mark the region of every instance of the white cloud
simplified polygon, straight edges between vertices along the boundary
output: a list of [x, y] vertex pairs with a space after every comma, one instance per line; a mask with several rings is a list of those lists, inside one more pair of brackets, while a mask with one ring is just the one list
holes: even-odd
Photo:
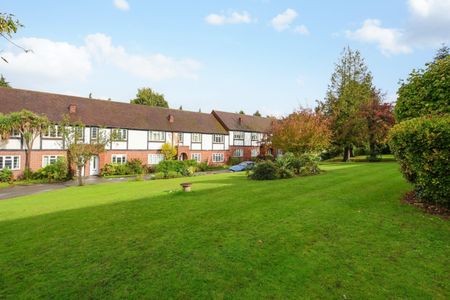
[[25, 53], [12, 46], [1, 54], [10, 62], [6, 64], [4, 62], [0, 67], [11, 73], [23, 76], [27, 76], [33, 78], [37, 81], [55, 81], [59, 82], [78, 81], [84, 81], [92, 70], [92, 65], [89, 54], [84, 47], [78, 47], [65, 42], [56, 42], [46, 39], [31, 37], [33, 38], [22, 38], [14, 41], [18, 44], [28, 49], [32, 49], [32, 52]]
[[366, 19], [361, 28], [354, 31], [346, 31], [346, 36], [351, 39], [377, 44], [382, 53], [386, 55], [408, 53], [412, 52], [414, 48], [421, 47], [437, 47], [442, 43], [448, 43], [450, 40], [450, 0], [407, 0], [410, 15], [403, 29], [396, 28], [382, 27], [381, 21], [374, 19]]
[[406, 38], [411, 45], [418, 46], [428, 46], [437, 47], [441, 42], [450, 42], [450, 0], [409, 0], [408, 3], [410, 14], [410, 18], [406, 28]]
[[160, 80], [178, 78], [196, 79], [198, 76], [197, 72], [201, 66], [199, 62], [192, 59], [177, 59], [161, 54], [141, 55], [128, 53], [125, 48], [113, 45], [110, 37], [103, 34], [91, 34], [86, 37], [84, 45], [78, 46], [63, 42], [57, 42], [40, 38], [22, 38], [15, 41], [22, 46], [34, 52], [25, 53], [11, 46], [1, 54], [10, 62], [0, 65], [0, 72], [6, 71], [14, 77], [33, 84], [53, 82], [54, 83], [72, 83], [85, 81], [95, 70], [110, 66], [118, 69], [117, 76], [123, 76], [120, 71], [144, 80]]
[[419, 18], [432, 18], [435, 20], [440, 20], [440, 21], [444, 20], [449, 21], [450, 17], [449, 10], [450, 12], [450, 1], [446, 0], [409, 0], [408, 3], [411, 13], [415, 16]]
[[92, 34], [86, 37], [86, 46], [88, 50], [98, 62], [111, 64], [125, 71], [138, 77], [153, 80], [158, 80], [176, 78], [184, 78], [195, 79], [198, 77], [197, 72], [200, 67], [200, 63], [191, 59], [178, 60], [158, 53], [146, 56], [130, 54], [122, 47], [113, 45], [110, 37], [103, 34]]
[[114, 2], [113, 3], [115, 7], [119, 9], [124, 11], [128, 11], [130, 8], [129, 3], [125, 0], [114, 0]]
[[364, 21], [364, 22], [362, 27], [354, 31], [346, 31], [346, 36], [351, 39], [357, 40], [362, 42], [373, 43], [377, 44], [382, 53], [386, 55], [395, 54], [405, 53], [409, 53], [413, 50], [401, 40], [405, 37], [402, 31], [398, 29], [390, 28], [385, 28], [381, 26], [381, 22], [376, 19], [368, 19]]
[[302, 35], [309, 35], [310, 33], [308, 29], [305, 25], [299, 25], [294, 28], [294, 33], [296, 33]]
[[247, 24], [255, 21], [250, 15], [248, 12], [244, 11], [242, 12], [232, 12], [228, 15], [211, 14], [205, 17], [205, 21], [209, 24], [214, 25], [235, 24]]
[[288, 8], [283, 13], [279, 14], [276, 16], [271, 20], [271, 24], [275, 30], [279, 31], [283, 31], [290, 28], [291, 27], [291, 23], [297, 18], [298, 14], [294, 9]]

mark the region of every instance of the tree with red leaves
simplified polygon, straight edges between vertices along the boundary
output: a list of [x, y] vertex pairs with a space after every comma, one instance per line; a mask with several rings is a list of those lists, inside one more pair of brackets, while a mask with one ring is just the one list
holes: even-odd
[[288, 116], [274, 123], [272, 129], [271, 141], [273, 146], [287, 152], [291, 152], [297, 155], [308, 153], [316, 153], [325, 149], [330, 145], [332, 134], [329, 121], [322, 113], [313, 111], [309, 109], [299, 109]]
[[362, 104], [360, 108], [360, 115], [366, 124], [365, 125], [365, 135], [368, 139], [369, 151], [369, 161], [376, 161], [380, 159], [378, 157], [379, 153], [378, 148], [380, 144], [386, 143], [386, 141], [389, 131], [395, 123], [395, 119], [392, 104], [382, 102], [382, 94], [378, 91], [373, 91], [371, 97], [368, 102]]

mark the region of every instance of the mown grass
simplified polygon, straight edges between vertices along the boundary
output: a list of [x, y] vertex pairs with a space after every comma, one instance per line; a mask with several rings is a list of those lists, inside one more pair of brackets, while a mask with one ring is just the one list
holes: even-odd
[[265, 298], [345, 298], [350, 299], [383, 298], [425, 298], [448, 299], [450, 295], [450, 226], [448, 221], [425, 214], [412, 207], [399, 203], [400, 196], [410, 188], [402, 178], [395, 163], [354, 164], [325, 164], [326, 173], [317, 176], [267, 182], [250, 181], [242, 174], [224, 174], [189, 178], [193, 183], [193, 193], [181, 193], [179, 185], [184, 179], [115, 183], [71, 188], [0, 202], [0, 299], [35, 298], [157, 298], [217, 299], [228, 298], [254, 299]]

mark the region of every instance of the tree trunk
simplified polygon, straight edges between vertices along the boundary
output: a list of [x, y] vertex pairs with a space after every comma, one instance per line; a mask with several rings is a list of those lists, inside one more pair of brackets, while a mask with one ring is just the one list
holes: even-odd
[[372, 142], [370, 142], [369, 145], [369, 150], [370, 154], [369, 155], [369, 159], [370, 161], [374, 161], [377, 160], [377, 154], [376, 143]]
[[351, 156], [352, 148], [351, 146], [346, 146], [344, 149], [344, 151], [343, 162], [347, 162], [349, 161]]
[[24, 175], [25, 179], [29, 179], [28, 178], [30, 174], [31, 168], [30, 169], [31, 161], [31, 151], [27, 146], [27, 149], [25, 149], [25, 168]]
[[82, 171], [84, 166], [77, 166], [78, 170], [78, 184], [79, 186], [83, 186], [83, 180]]

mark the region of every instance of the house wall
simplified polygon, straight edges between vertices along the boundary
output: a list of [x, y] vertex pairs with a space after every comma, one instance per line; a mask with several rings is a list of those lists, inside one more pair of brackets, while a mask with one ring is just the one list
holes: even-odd
[[[165, 136], [165, 143], [172, 143], [179, 148], [179, 155], [183, 152], [191, 159], [193, 153], [199, 153], [201, 156], [201, 161], [214, 165], [224, 164], [228, 162], [230, 157], [229, 148], [229, 135], [224, 135], [224, 139], [223, 143], [213, 143], [213, 134], [202, 134], [202, 139], [201, 143], [191, 143], [191, 133], [178, 133], [166, 132]], [[157, 142], [149, 141], [149, 131], [141, 130], [127, 130], [127, 139], [123, 141], [114, 141], [104, 147], [107, 150], [99, 155], [99, 167], [101, 168], [108, 163], [112, 163], [112, 154], [125, 154], [128, 160], [138, 158], [145, 164], [149, 164], [148, 155], [160, 153], [161, 147], [164, 142]], [[65, 146], [62, 138], [42, 138], [38, 137], [34, 142], [31, 161], [31, 170], [35, 171], [42, 167], [42, 155], [67, 155]], [[24, 146], [20, 138], [11, 138], [6, 141], [0, 141], [0, 155], [20, 155], [20, 170], [12, 171], [16, 177], [22, 174], [25, 167], [25, 155]], [[88, 144], [91, 140], [91, 127], [86, 127], [84, 133], [83, 141]], [[105, 128], [99, 128], [99, 135], [109, 137], [113, 129]], [[212, 155], [216, 153], [222, 153], [224, 157], [223, 162], [213, 162]], [[84, 174], [89, 175], [90, 168], [88, 162]], [[183, 143], [178, 143], [178, 136], [183, 134]]]

